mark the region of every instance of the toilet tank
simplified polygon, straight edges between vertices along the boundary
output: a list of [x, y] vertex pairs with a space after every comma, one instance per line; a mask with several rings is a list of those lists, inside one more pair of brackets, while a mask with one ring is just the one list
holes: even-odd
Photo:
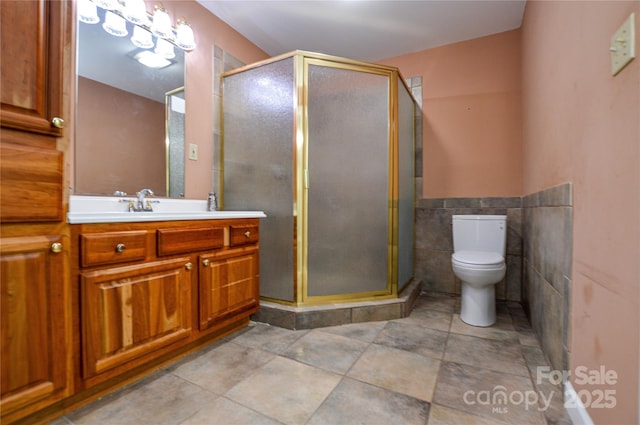
[[454, 252], [463, 251], [485, 251], [498, 253], [504, 257], [506, 250], [507, 218], [506, 215], [453, 215], [452, 220], [453, 242]]

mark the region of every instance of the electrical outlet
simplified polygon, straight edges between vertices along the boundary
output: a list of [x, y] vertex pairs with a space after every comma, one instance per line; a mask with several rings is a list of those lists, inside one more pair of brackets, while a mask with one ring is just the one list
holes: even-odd
[[189, 159], [192, 160], [197, 160], [198, 158], [198, 145], [194, 144], [189, 144]]
[[611, 38], [610, 50], [611, 54], [611, 71], [613, 76], [617, 75], [625, 66], [635, 58], [635, 14], [631, 13], [627, 20], [621, 25]]

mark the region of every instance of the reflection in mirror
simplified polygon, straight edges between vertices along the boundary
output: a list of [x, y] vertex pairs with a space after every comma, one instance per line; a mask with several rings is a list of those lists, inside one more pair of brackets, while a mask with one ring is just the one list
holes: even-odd
[[[184, 144], [184, 52], [175, 47], [175, 56], [164, 68], [149, 68], [136, 60], [136, 55], [146, 50], [134, 46], [129, 37], [116, 37], [104, 31], [101, 24], [96, 25], [78, 22], [76, 131], [75, 138], [75, 172], [74, 193], [86, 195], [112, 195], [117, 191], [134, 194], [142, 188], [151, 188], [157, 196], [181, 197], [184, 193], [184, 145], [181, 159], [176, 157], [180, 149], [174, 148], [173, 157], [169, 156], [170, 139], [179, 140]], [[182, 161], [181, 182], [173, 186], [174, 176], [168, 171], [168, 164]], [[182, 89], [175, 99], [182, 99], [182, 105], [173, 107], [165, 103], [176, 89]], [[98, 7], [100, 21], [104, 22], [104, 11]], [[167, 132], [171, 126], [174, 133], [182, 135], [170, 137]], [[133, 33], [133, 24], [126, 22], [129, 34]], [[172, 126], [166, 121], [170, 116], [175, 122]], [[180, 121], [183, 128], [176, 130]]]
[[167, 125], [166, 132], [167, 137], [166, 142], [167, 149], [166, 153], [167, 163], [167, 196], [184, 198], [185, 182], [184, 178], [185, 170], [184, 156], [185, 146], [185, 105], [184, 86], [166, 94], [166, 121]]

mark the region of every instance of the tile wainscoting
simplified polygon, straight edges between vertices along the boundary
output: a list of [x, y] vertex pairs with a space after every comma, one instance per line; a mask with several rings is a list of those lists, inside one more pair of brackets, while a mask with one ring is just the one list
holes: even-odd
[[420, 199], [416, 205], [416, 263], [414, 277], [423, 281], [423, 291], [460, 295], [461, 282], [454, 276], [451, 265], [451, 256], [453, 252], [452, 223], [452, 216], [458, 214], [507, 215], [508, 230], [507, 241], [507, 275], [496, 287], [496, 296], [498, 300], [521, 301], [523, 240], [522, 233], [522, 197], [508, 197], [504, 198], [436, 198]]
[[452, 214], [506, 214], [508, 222], [507, 251], [507, 273], [505, 279], [496, 286], [496, 299], [521, 302], [554, 370], [569, 370], [569, 307], [571, 280], [572, 236], [572, 183], [566, 183], [523, 197], [483, 198], [434, 198], [420, 199], [416, 205], [416, 226], [415, 279], [423, 281], [423, 291], [460, 295], [461, 282], [454, 276], [451, 266], [451, 255], [453, 251], [452, 230]]
[[523, 269], [523, 306], [541, 342], [542, 347], [555, 370], [569, 370], [569, 306], [572, 270], [571, 264], [572, 254], [572, 183], [566, 183], [523, 197], [524, 264]]

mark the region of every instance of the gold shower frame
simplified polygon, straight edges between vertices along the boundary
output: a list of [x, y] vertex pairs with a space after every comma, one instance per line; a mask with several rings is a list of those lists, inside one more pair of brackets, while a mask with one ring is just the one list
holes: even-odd
[[[294, 301], [284, 300], [261, 296], [263, 300], [291, 306], [311, 306], [351, 302], [371, 301], [398, 298], [398, 260], [399, 181], [398, 170], [399, 162], [398, 81], [403, 84], [409, 95], [413, 98], [411, 91], [397, 68], [388, 66], [300, 50], [296, 50], [223, 73], [222, 78], [289, 58], [293, 58], [295, 87], [294, 92], [294, 138], [293, 142], [294, 158], [293, 200], [294, 234]], [[386, 290], [316, 296], [308, 296], [308, 237], [308, 191], [309, 187], [308, 172], [308, 65], [317, 65], [387, 76], [389, 83], [389, 109], [388, 156], [389, 160], [388, 173], [388, 215], [387, 258], [387, 285]], [[220, 188], [224, 188], [224, 165], [222, 160], [219, 165], [221, 171]], [[415, 152], [415, 116], [412, 116], [414, 133], [412, 151]], [[221, 191], [220, 202], [224, 206], [224, 191]], [[224, 132], [220, 150], [224, 149]], [[415, 180], [412, 184], [415, 194]], [[415, 208], [415, 195], [413, 200]]]

